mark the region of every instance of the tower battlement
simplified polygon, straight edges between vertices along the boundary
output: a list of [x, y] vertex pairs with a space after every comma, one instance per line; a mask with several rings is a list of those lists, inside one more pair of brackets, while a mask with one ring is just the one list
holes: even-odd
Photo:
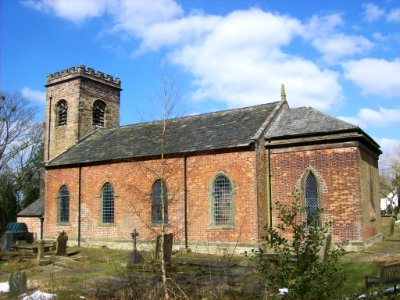
[[78, 77], [84, 77], [92, 79], [115, 87], [121, 89], [121, 80], [117, 77], [114, 78], [113, 76], [106, 74], [106, 76], [103, 72], [97, 71], [91, 68], [87, 68], [83, 65], [78, 65], [77, 68], [73, 67], [57, 72], [48, 75], [47, 80], [46, 87], [65, 80], [69, 80]]

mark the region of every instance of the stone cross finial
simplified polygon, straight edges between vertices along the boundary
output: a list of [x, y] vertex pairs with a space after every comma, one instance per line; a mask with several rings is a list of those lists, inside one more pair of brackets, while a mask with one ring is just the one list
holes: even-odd
[[139, 232], [138, 234], [135, 228], [132, 233], [131, 234], [131, 235], [133, 239], [133, 251], [137, 251], [137, 247], [136, 240], [138, 235], [139, 237]]
[[286, 101], [286, 98], [285, 87], [283, 83], [281, 86], [281, 101]]

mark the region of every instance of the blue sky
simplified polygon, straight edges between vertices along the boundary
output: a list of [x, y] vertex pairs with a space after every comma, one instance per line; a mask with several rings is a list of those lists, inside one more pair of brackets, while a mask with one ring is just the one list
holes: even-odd
[[177, 81], [186, 115], [276, 101], [280, 100], [280, 84], [285, 83], [288, 103], [291, 107], [310, 106], [360, 126], [380, 143], [385, 153], [389, 153], [400, 144], [400, 1], [296, 0], [255, 1], [245, 0], [227, 1], [121, 0], [0, 0], [0, 89], [9, 92], [20, 91], [39, 108], [38, 120], [44, 118], [45, 83], [47, 74], [81, 64], [120, 78], [122, 82], [121, 109], [121, 125], [134, 123], [148, 118], [153, 109], [163, 70]]

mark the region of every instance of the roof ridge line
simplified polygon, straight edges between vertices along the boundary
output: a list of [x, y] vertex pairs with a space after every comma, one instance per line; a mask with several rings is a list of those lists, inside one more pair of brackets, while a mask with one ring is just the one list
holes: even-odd
[[[240, 108], [234, 108], [217, 111], [212, 112], [208, 112], [192, 115], [167, 119], [167, 121], [174, 121], [179, 120], [196, 117], [199, 117], [207, 115], [221, 114], [223, 113], [237, 111], [255, 108], [262, 106], [271, 105], [276, 104], [281, 102], [279, 101], [273, 101], [275, 102], [271, 102], [255, 105], [242, 107]], [[163, 120], [153, 120], [155, 121], [141, 122], [133, 124], [128, 124], [120, 126], [119, 128], [123, 128], [140, 125], [149, 124], [153, 124], [163, 122]], [[115, 129], [117, 128], [113, 128], [111, 129]]]

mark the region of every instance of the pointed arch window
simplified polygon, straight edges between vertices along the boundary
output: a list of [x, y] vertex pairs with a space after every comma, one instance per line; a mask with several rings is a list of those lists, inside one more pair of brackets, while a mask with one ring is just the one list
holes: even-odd
[[112, 185], [109, 183], [107, 183], [103, 186], [101, 195], [102, 203], [102, 223], [107, 224], [114, 223], [114, 193]]
[[152, 224], [162, 224], [162, 217], [163, 205], [164, 207], [164, 224], [168, 224], [168, 195], [167, 197], [168, 192], [167, 188], [163, 180], [158, 180], [153, 184], [151, 194], [152, 199], [152, 203], [151, 220]]
[[58, 195], [58, 222], [61, 223], [68, 223], [69, 221], [69, 192], [66, 186], [64, 184], [60, 189]]
[[319, 213], [320, 209], [319, 205], [318, 186], [318, 184], [315, 176], [311, 171], [306, 178], [305, 187], [305, 207], [307, 220], [308, 224], [315, 226], [319, 226]]
[[227, 177], [223, 175], [218, 175], [213, 182], [212, 191], [212, 201], [213, 225], [218, 226], [233, 226], [233, 203], [232, 186], [230, 181]]
[[96, 100], [93, 104], [93, 108], [92, 112], [93, 114], [93, 125], [97, 126], [104, 127], [105, 111], [106, 104], [102, 101], [100, 100]]
[[56, 105], [56, 125], [59, 126], [67, 125], [68, 106], [66, 100], [62, 99], [63, 100], [58, 101]]

